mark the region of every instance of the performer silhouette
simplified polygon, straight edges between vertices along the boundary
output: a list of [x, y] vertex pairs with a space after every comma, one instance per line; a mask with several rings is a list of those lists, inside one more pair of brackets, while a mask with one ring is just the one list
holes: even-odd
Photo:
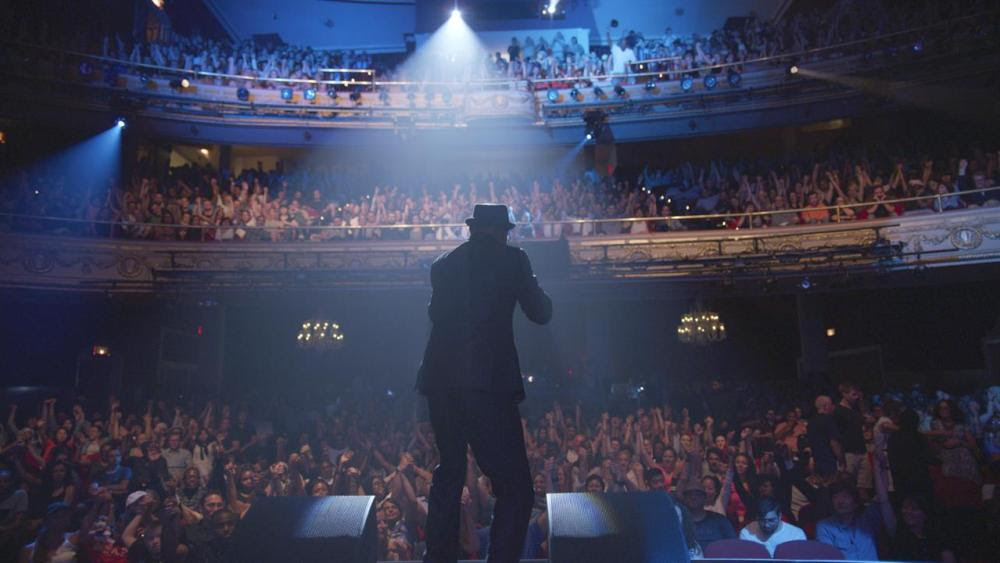
[[433, 328], [417, 378], [417, 388], [427, 398], [431, 423], [440, 455], [430, 491], [426, 532], [426, 563], [454, 562], [458, 560], [460, 499], [465, 479], [467, 445], [471, 445], [477, 463], [491, 481], [495, 501], [487, 561], [495, 563], [517, 562], [522, 551], [534, 499], [533, 485], [526, 453], [518, 404], [525, 396], [513, 334], [512, 315], [517, 302], [531, 322], [546, 324], [552, 316], [552, 300], [540, 289], [524, 250], [506, 245], [508, 232], [513, 228], [506, 205], [476, 204], [473, 217], [466, 221], [470, 228], [470, 240], [437, 259], [431, 267], [432, 298], [428, 309]]

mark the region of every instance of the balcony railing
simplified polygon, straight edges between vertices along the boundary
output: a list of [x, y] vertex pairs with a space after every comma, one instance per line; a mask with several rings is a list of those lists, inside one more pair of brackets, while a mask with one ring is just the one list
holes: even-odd
[[[646, 235], [679, 231], [693, 234], [722, 230], [759, 231], [778, 226], [794, 228], [826, 223], [855, 224], [875, 217], [867, 217], [867, 210], [881, 206], [903, 209], [908, 204], [916, 204], [918, 208], [899, 213], [908, 217], [944, 213], [967, 206], [969, 201], [994, 202], [1000, 211], [1000, 186], [915, 197], [898, 198], [839, 205], [767, 211], [612, 218], [572, 218], [515, 223], [511, 239], [541, 240], [578, 237]], [[421, 241], [439, 241], [460, 240], [468, 237], [468, 227], [463, 223], [441, 223], [261, 226], [237, 224], [167, 224], [152, 222], [95, 220], [8, 213], [0, 213], [0, 229], [24, 233], [45, 233], [58, 235], [169, 242], [221, 242], [346, 243], [354, 240]], [[824, 211], [829, 214], [829, 220], [809, 222], [780, 220]]]
[[[282, 115], [298, 111], [300, 116], [331, 117], [330, 113], [362, 119], [385, 118], [413, 111], [452, 113], [459, 120], [478, 117], [525, 116], [537, 119], [558, 118], [561, 112], [593, 105], [643, 107], [686, 94], [697, 95], [699, 99], [741, 91], [790, 86], [783, 73], [788, 64], [808, 62], [843, 63], [864, 69], [901, 63], [905, 56], [870, 59], [865, 55], [884, 50], [925, 58], [946, 57], [983, 48], [983, 43], [971, 34], [995, 19], [1000, 11], [994, 10], [943, 21], [935, 24], [830, 46], [736, 62], [682, 69], [667, 61], [638, 61], [635, 72], [621, 75], [525, 79], [503, 77], [460, 81], [410, 81], [380, 80], [371, 69], [326, 69], [355, 75], [348, 79], [311, 79], [271, 78], [179, 69], [7, 41], [0, 41], [10, 52], [5, 70], [9, 78], [25, 80], [44, 79], [120, 92], [146, 100], [151, 108], [197, 111], [207, 114]], [[723, 85], [713, 92], [698, 79], [686, 90], [677, 80], [683, 75], [717, 75], [723, 78], [730, 69], [742, 72], [741, 88]], [[608, 96], [589, 95], [591, 86], [603, 86]], [[921, 42], [923, 54], [915, 55], [910, 49], [916, 40]], [[609, 89], [621, 84], [626, 94], [618, 97]], [[180, 89], [175, 83], [181, 79], [190, 80], [190, 86]], [[582, 93], [566, 104], [572, 87]], [[556, 103], [548, 101], [549, 89], [555, 90]], [[45, 63], [51, 65], [49, 76], [43, 76]], [[645, 90], [648, 80], [655, 84], [654, 91]], [[83, 62], [89, 70], [86, 76], [80, 72]], [[291, 90], [291, 96], [282, 97], [282, 90]], [[206, 84], [206, 80], [222, 84]]]

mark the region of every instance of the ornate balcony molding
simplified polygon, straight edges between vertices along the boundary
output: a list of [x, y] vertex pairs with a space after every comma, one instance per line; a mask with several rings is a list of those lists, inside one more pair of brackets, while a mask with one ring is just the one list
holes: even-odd
[[[851, 223], [732, 231], [687, 231], [642, 235], [570, 237], [567, 283], [654, 278], [658, 279], [711, 280], [793, 275], [821, 275], [852, 271], [883, 271], [1000, 262], [1000, 206]], [[208, 242], [204, 243], [154, 242], [9, 233], [0, 233], [0, 287], [82, 291], [144, 292], [193, 289], [278, 289], [304, 285], [311, 287], [421, 287], [427, 283], [429, 263], [460, 241], [363, 241], [279, 243]], [[523, 241], [530, 250], [535, 241]]]

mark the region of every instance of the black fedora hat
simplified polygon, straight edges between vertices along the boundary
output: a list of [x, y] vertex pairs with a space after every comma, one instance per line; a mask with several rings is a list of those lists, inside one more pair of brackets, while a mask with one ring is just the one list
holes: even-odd
[[473, 217], [466, 219], [466, 224], [471, 227], [480, 226], [485, 226], [502, 227], [508, 230], [515, 228], [515, 224], [510, 221], [508, 207], [502, 204], [476, 204], [474, 210]]

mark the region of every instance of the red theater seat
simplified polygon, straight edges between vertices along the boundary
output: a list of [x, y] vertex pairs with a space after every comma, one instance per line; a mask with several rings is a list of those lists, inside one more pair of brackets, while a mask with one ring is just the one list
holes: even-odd
[[774, 559], [813, 560], [844, 560], [844, 555], [838, 548], [815, 540], [797, 540], [788, 542], [778, 545], [775, 551]]
[[716, 540], [703, 548], [704, 559], [739, 559], [743, 558], [756, 559], [771, 559], [770, 553], [763, 545], [754, 542], [736, 539]]

